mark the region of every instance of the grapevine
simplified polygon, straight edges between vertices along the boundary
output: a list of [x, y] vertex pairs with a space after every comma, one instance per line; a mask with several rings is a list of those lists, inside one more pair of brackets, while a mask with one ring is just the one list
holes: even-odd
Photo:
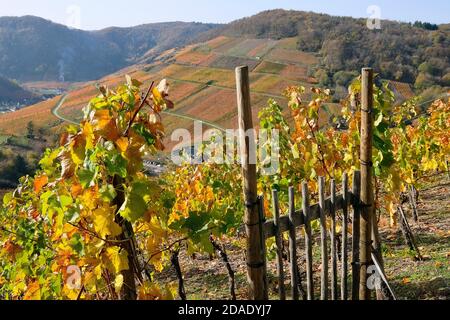
[[[225, 262], [230, 278], [230, 293], [235, 296], [234, 274], [221, 241], [235, 239], [241, 228], [244, 207], [241, 189], [241, 170], [238, 162], [219, 164], [208, 162], [200, 164], [184, 163], [155, 179], [143, 174], [143, 158], [163, 149], [164, 130], [159, 113], [174, 106], [168, 98], [168, 83], [164, 80], [157, 86], [151, 85], [142, 95], [139, 82], [127, 76], [127, 83], [113, 90], [101, 86], [99, 94], [84, 109], [84, 118], [79, 126], [69, 126], [60, 139], [60, 146], [45, 152], [36, 175], [21, 178], [19, 188], [4, 197], [0, 217], [0, 298], [8, 299], [175, 299], [175, 288], [170, 285], [160, 285], [154, 274], [174, 265], [179, 275], [178, 253], [185, 246], [188, 254], [217, 252]], [[285, 213], [289, 186], [301, 187], [301, 181], [307, 181], [313, 198], [317, 195], [319, 176], [340, 181], [344, 173], [351, 173], [359, 168], [359, 135], [360, 112], [358, 108], [360, 83], [357, 78], [351, 85], [349, 97], [342, 101], [342, 113], [335, 125], [324, 128], [319, 128], [319, 112], [332, 96], [329, 90], [313, 88], [310, 94], [302, 87], [290, 87], [285, 91], [292, 120], [288, 120], [279, 104], [272, 99], [259, 113], [259, 128], [269, 130], [278, 129], [279, 143], [276, 152], [279, 165], [274, 175], [264, 175], [263, 171], [273, 147], [266, 144], [258, 162], [258, 191], [264, 195], [265, 214], [270, 217], [269, 205], [273, 188], [279, 191], [281, 210]], [[450, 119], [450, 101], [436, 100], [425, 113], [420, 115], [415, 98], [397, 106], [387, 86], [374, 87], [374, 138], [373, 159], [377, 207], [387, 212], [392, 225], [403, 193], [411, 186], [418, 188], [429, 175], [437, 170], [448, 170]], [[187, 297], [181, 280], [178, 289], [181, 298]], [[312, 95], [311, 102], [302, 101], [305, 95]]]
[[[161, 288], [152, 281], [152, 271], [138, 259], [138, 252], [144, 251], [149, 255], [166, 243], [166, 221], [159, 197], [160, 185], [142, 173], [144, 156], [163, 148], [162, 140], [164, 133], [159, 113], [173, 104], [167, 99], [168, 85], [164, 79], [156, 88], [153, 83], [144, 95], [140, 95], [140, 83], [127, 76], [127, 83], [114, 90], [100, 87], [101, 94], [92, 100], [84, 110], [84, 119], [78, 127], [70, 126], [60, 139], [60, 147], [46, 152], [40, 163], [40, 168], [35, 177], [25, 177], [21, 179], [19, 188], [3, 198], [4, 207], [0, 216], [2, 228], [2, 244], [0, 268], [0, 296], [9, 299], [132, 299], [158, 299], [173, 297], [170, 288]], [[149, 261], [154, 270], [161, 270], [162, 261], [168, 257], [163, 252], [152, 257]]]

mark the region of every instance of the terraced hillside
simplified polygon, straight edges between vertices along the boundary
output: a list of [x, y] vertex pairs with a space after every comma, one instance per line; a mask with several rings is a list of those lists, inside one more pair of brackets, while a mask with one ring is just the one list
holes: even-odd
[[[66, 85], [54, 83], [47, 89], [58, 90], [62, 88], [62, 96], [14, 113], [0, 116], [0, 134], [23, 134], [29, 121], [52, 128], [67, 120], [75, 122], [81, 118], [81, 109], [96, 92], [95, 83], [100, 83], [113, 87], [123, 80], [123, 76], [127, 73], [147, 84], [152, 80], [168, 78], [172, 86], [172, 97], [178, 105], [171, 114], [163, 114], [169, 136], [173, 129], [180, 127], [191, 128], [193, 119], [203, 119], [205, 124], [225, 128], [236, 127], [236, 113], [234, 91], [234, 68], [239, 65], [248, 65], [251, 70], [251, 87], [255, 119], [259, 109], [271, 98], [285, 105], [282, 92], [287, 86], [295, 85], [328, 87], [334, 91], [334, 102], [346, 96], [348, 83], [358, 74], [361, 67], [369, 65], [379, 72], [380, 77], [391, 80], [390, 86], [401, 102], [417, 93], [424, 93], [427, 102], [448, 91], [448, 52], [449, 34], [447, 25], [436, 26], [437, 30], [426, 30], [420, 26], [392, 21], [383, 20], [383, 29], [368, 33], [364, 20], [297, 11], [270, 10], [223, 25], [175, 24], [147, 25], [129, 29], [110, 28], [99, 33], [105, 41], [116, 40], [119, 48], [130, 39], [140, 47], [129, 46], [130, 52], [124, 52], [124, 57], [133, 58], [125, 63], [116, 63], [118, 58], [103, 41], [99, 41], [102, 50], [94, 50], [95, 58], [82, 61], [98, 60], [109, 68], [101, 70], [116, 70], [124, 65], [128, 67], [96, 81]], [[28, 17], [24, 19], [37, 23], [42, 27], [35, 30], [39, 39], [45, 36], [48, 28], [66, 29], [41, 20]], [[322, 125], [328, 123], [333, 114], [340, 110], [337, 104], [326, 105], [320, 115]], [[159, 33], [156, 40], [148, 36], [161, 27], [170, 33]], [[45, 52], [37, 56], [46, 58], [45, 51], [21, 50], [20, 53], [33, 54]], [[54, 43], [57, 49], [65, 47], [66, 40]], [[84, 45], [72, 49], [86, 55]], [[31, 83], [30, 88], [42, 89], [42, 83]], [[71, 69], [74, 74], [80, 71], [76, 65]], [[56, 63], [49, 63], [50, 69], [58, 67]], [[96, 70], [84, 70], [83, 74], [90, 74]], [[15, 23], [16, 28], [23, 29], [21, 24]], [[106, 49], [106, 55], [98, 54]], [[27, 33], [24, 42], [31, 35]], [[93, 79], [85, 76], [80, 79]], [[413, 85], [416, 92], [410, 90]]]
[[[308, 76], [308, 70], [318, 63], [317, 55], [296, 50], [295, 37], [280, 40], [237, 38], [220, 36], [207, 42], [189, 46], [176, 50], [172, 49], [163, 53], [151, 64], [141, 64], [126, 68], [99, 80], [74, 85], [64, 97], [63, 103], [58, 104], [62, 96], [4, 116], [0, 116], [0, 134], [23, 134], [29, 121], [37, 122], [38, 126], [55, 127], [65, 120], [76, 122], [82, 118], [82, 108], [97, 92], [96, 85], [101, 84], [113, 88], [123, 81], [126, 73], [147, 85], [152, 81], [158, 81], [163, 78], [167, 78], [171, 85], [171, 96], [177, 106], [172, 112], [163, 114], [167, 135], [168, 148], [175, 143], [170, 141], [170, 134], [177, 128], [186, 128], [192, 131], [194, 119], [204, 120], [205, 127], [233, 128], [237, 126], [237, 113], [235, 99], [235, 83], [234, 68], [241, 65], [248, 65], [251, 70], [251, 92], [254, 109], [253, 117], [256, 124], [258, 111], [266, 104], [268, 99], [274, 99], [286, 107], [286, 102], [281, 92], [290, 85], [301, 85], [309, 88], [317, 82], [314, 78]], [[327, 123], [331, 117], [330, 110], [337, 110], [337, 105], [331, 104], [323, 109], [322, 124]]]

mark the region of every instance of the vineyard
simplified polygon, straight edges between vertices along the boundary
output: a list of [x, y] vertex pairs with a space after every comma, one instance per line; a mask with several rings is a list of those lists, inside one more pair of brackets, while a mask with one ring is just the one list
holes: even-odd
[[[309, 88], [318, 81], [312, 76], [308, 75], [308, 70], [318, 62], [314, 55], [296, 50], [295, 39], [283, 39], [279, 40], [235, 38], [220, 36], [209, 41], [179, 49], [171, 49], [161, 54], [151, 64], [135, 65], [118, 71], [95, 82], [75, 83], [67, 87], [67, 98], [64, 103], [58, 110], [58, 114], [65, 119], [78, 122], [83, 118], [82, 109], [96, 93], [96, 84], [114, 88], [119, 85], [126, 73], [148, 86], [152, 80], [158, 81], [165, 78], [171, 82], [172, 98], [180, 114], [196, 117], [195, 111], [199, 108], [198, 104], [206, 105], [206, 99], [222, 106], [219, 114], [209, 113], [207, 119], [222, 127], [235, 128], [237, 113], [234, 102], [235, 91], [234, 68], [239, 65], [252, 65], [251, 78], [252, 101], [255, 106], [255, 122], [259, 110], [263, 108], [270, 97], [275, 98], [280, 103], [287, 103], [281, 92], [288, 86], [299, 85]], [[27, 123], [34, 120], [31, 111], [20, 110], [16, 113], [0, 116], [0, 132], [4, 134], [19, 135], [25, 132]], [[39, 125], [51, 128], [60, 123], [51, 112], [58, 101], [48, 101], [33, 108], [39, 111]], [[333, 113], [327, 110], [339, 108], [339, 104], [330, 101], [321, 111], [321, 124], [327, 123]], [[177, 118], [168, 116], [163, 118], [163, 123], [166, 129], [166, 136], [169, 137], [174, 128], [172, 124]], [[14, 127], [8, 126], [8, 121], [13, 121], [16, 116], [20, 119]], [[188, 130], [192, 125], [192, 121], [186, 121], [181, 125]], [[30, 87], [38, 88], [44, 84], [31, 82]], [[305, 98], [309, 99], [309, 89], [305, 93]], [[164, 142], [170, 146], [170, 139], [166, 138]], [[52, 88], [54, 83], [45, 84]], [[290, 116], [287, 109], [285, 116]]]
[[[193, 61], [201, 65], [211, 61], [222, 68], [198, 67], [191, 73], [191, 66], [173, 64], [159, 74], [168, 78], [157, 85], [141, 74], [126, 77], [126, 83], [117, 86], [117, 78], [111, 79], [83, 109], [83, 119], [79, 125], [69, 125], [60, 138], [58, 147], [46, 151], [35, 176], [22, 177], [18, 189], [4, 196], [0, 214], [0, 298], [24, 300], [136, 300], [189, 299], [187, 283], [192, 275], [184, 272], [187, 258], [195, 264], [205, 257], [224, 271], [229, 299], [396, 299], [396, 294], [385, 268], [386, 251], [378, 229], [379, 224], [391, 230], [401, 229], [416, 261], [426, 261], [410, 227], [411, 219], [418, 221], [418, 193], [436, 174], [447, 175], [450, 150], [450, 100], [435, 100], [423, 114], [414, 98], [397, 105], [388, 84], [375, 85], [373, 71], [367, 68], [350, 85], [348, 98], [341, 101], [340, 112], [333, 111], [332, 125], [327, 125], [321, 111], [331, 100], [331, 92], [270, 74], [279, 73], [305, 79], [300, 66], [280, 66], [285, 62], [316, 62], [315, 57], [301, 53], [297, 56], [286, 55], [290, 42], [282, 42], [287, 47], [269, 51], [272, 43], [221, 37], [210, 41], [203, 52], [198, 48], [185, 61]], [[143, 162], [149, 156], [164, 150], [165, 134], [163, 119], [172, 110], [240, 126], [244, 131], [255, 128], [278, 133], [279, 145], [261, 144], [256, 164], [249, 161], [254, 156], [249, 145], [252, 141], [241, 136], [236, 143], [241, 151], [231, 154], [230, 162], [172, 165], [158, 178], [145, 174]], [[220, 49], [234, 55], [258, 55], [269, 52], [270, 61], [255, 68], [262, 74], [251, 74], [248, 67], [238, 67], [235, 74], [227, 69], [237, 61], [204, 57]], [[206, 110], [193, 82], [204, 83], [211, 79], [219, 86], [236, 87], [238, 109], [228, 118], [221, 107], [234, 108], [232, 93], [225, 88], [208, 88], [207, 103], [218, 110]], [[82, 92], [69, 98], [67, 112], [80, 106]], [[273, 175], [264, 175], [275, 151], [278, 166]], [[216, 144], [213, 140], [204, 142], [204, 149]], [[267, 90], [275, 96], [270, 98], [259, 93]], [[214, 157], [226, 151], [215, 148]], [[178, 79], [168, 92], [172, 77]], [[245, 286], [245, 293], [238, 292], [238, 286]], [[48, 112], [47, 102], [42, 112]]]

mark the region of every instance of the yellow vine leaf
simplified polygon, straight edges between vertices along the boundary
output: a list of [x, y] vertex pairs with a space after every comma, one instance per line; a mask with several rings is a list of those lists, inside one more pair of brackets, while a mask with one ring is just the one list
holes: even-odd
[[124, 137], [122, 137], [117, 140], [116, 139], [116, 144], [120, 151], [120, 152], [125, 153], [128, 147], [129, 143], [128, 138]]
[[83, 283], [85, 288], [88, 292], [95, 293], [97, 290], [97, 277], [94, 271], [89, 271], [85, 273]]
[[97, 110], [91, 114], [91, 121], [97, 130], [101, 130], [106, 128], [109, 124], [111, 120], [110, 110], [106, 109], [100, 109], [102, 110]]
[[161, 250], [159, 249], [160, 241], [154, 236], [150, 236], [147, 240], [147, 249], [151, 257], [149, 261], [153, 264], [155, 268], [158, 272], [162, 271], [163, 267], [161, 260], [162, 254], [162, 253], [158, 252]]
[[93, 211], [93, 217], [94, 228], [100, 237], [104, 239], [108, 236], [116, 236], [120, 234], [122, 230], [120, 226], [114, 221], [114, 213], [112, 208], [107, 207], [101, 207]]
[[119, 293], [123, 285], [124, 281], [123, 275], [122, 274], [118, 274], [115, 279], [114, 284], [114, 286], [116, 293]]
[[153, 100], [155, 104], [156, 105], [160, 106], [164, 104], [163, 96], [162, 95], [158, 89], [159, 88], [153, 88], [152, 92], [153, 96]]
[[121, 250], [121, 248], [116, 246], [112, 246], [114, 247], [108, 247], [104, 256], [106, 259], [106, 265], [109, 270], [117, 274], [123, 270], [127, 270], [129, 269], [128, 260], [128, 254], [125, 250]]
[[86, 144], [85, 148], [88, 149], [92, 149], [93, 147], [94, 135], [92, 126], [89, 122], [85, 122], [83, 126], [83, 135], [84, 135], [86, 140]]
[[80, 201], [83, 205], [83, 207], [87, 210], [93, 210], [97, 207], [98, 197], [99, 199], [98, 190], [98, 186], [94, 186], [87, 189], [83, 191], [82, 195], [79, 196]]
[[393, 202], [389, 202], [388, 205], [388, 209], [390, 221], [390, 225], [393, 226], [397, 225], [396, 224], [396, 216], [397, 212], [395, 204]]
[[40, 286], [38, 282], [39, 281], [34, 281], [27, 286], [27, 289], [24, 296], [24, 300], [41, 300], [41, 297]]
[[79, 294], [79, 290], [77, 290], [71, 289], [66, 286], [64, 286], [62, 291], [64, 296], [69, 300], [75, 300], [77, 299]]
[[151, 284], [145, 283], [144, 285], [139, 288], [138, 299], [141, 300], [173, 300], [175, 294], [176, 288], [167, 286], [163, 289], [159, 286], [156, 284]]

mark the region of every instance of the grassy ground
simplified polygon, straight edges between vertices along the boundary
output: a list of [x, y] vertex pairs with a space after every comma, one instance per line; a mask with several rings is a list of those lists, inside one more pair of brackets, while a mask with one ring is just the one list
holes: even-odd
[[0, 145], [2, 145], [6, 144], [6, 143], [8, 140], [9, 136], [3, 135], [0, 134]]
[[385, 261], [388, 276], [399, 299], [450, 299], [450, 199], [449, 195], [450, 187], [450, 182], [446, 180], [432, 186], [421, 192], [421, 196], [418, 203], [419, 215], [419, 222], [415, 223], [409, 218], [411, 228], [424, 261], [419, 261], [415, 257], [418, 253], [410, 251], [404, 242], [400, 233], [387, 230], [383, 230], [383, 234], [385, 250]]
[[257, 72], [267, 73], [274, 74], [280, 74], [280, 73], [286, 66], [287, 65], [271, 62], [267, 61], [263, 61], [255, 70]]
[[[450, 267], [449, 263], [450, 253], [450, 183], [448, 179], [443, 179], [428, 186], [421, 192], [418, 205], [419, 215], [419, 223], [415, 224], [410, 217], [409, 208], [405, 207], [412, 228], [424, 259], [420, 262], [414, 258], [415, 253], [410, 251], [404, 242], [401, 233], [394, 228], [385, 227], [380, 230], [383, 243], [386, 273], [397, 299], [450, 299]], [[207, 255], [198, 255], [194, 258], [186, 255], [182, 252], [180, 256], [180, 262], [184, 277], [186, 291], [188, 299], [230, 299], [228, 277], [224, 264], [216, 257], [211, 258]], [[243, 250], [244, 238], [226, 241], [226, 246], [232, 266], [236, 273], [236, 292], [238, 300], [247, 298], [246, 270]], [[270, 298], [276, 299], [278, 288], [276, 273], [275, 261], [268, 261], [268, 271], [269, 293]], [[313, 267], [316, 297], [319, 295], [320, 257], [319, 247], [314, 245], [313, 258]], [[303, 241], [298, 242], [298, 260], [304, 286], [305, 277], [304, 248]], [[172, 268], [164, 272], [160, 278], [163, 282], [176, 284], [177, 279]], [[285, 261], [286, 288], [289, 293], [289, 273], [288, 265]], [[319, 233], [315, 232], [313, 241], [318, 241]], [[271, 243], [267, 242], [269, 248]]]

